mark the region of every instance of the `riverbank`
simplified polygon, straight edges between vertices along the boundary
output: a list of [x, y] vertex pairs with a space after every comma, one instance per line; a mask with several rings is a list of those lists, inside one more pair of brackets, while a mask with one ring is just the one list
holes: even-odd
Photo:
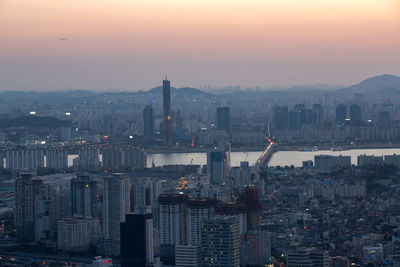
[[276, 151], [303, 151], [314, 150], [312, 149], [316, 148], [319, 150], [329, 150], [333, 147], [337, 148], [341, 148], [342, 150], [363, 149], [383, 149], [396, 148], [400, 148], [400, 143], [369, 143], [367, 144], [321, 144], [313, 145], [307, 144], [285, 145], [279, 144]]
[[[345, 144], [289, 144], [278, 144], [274, 150], [274, 152], [281, 151], [304, 151], [313, 150], [315, 146], [320, 150], [329, 150], [333, 147], [343, 148], [343, 150], [360, 149], [381, 149], [396, 148], [400, 148], [400, 143], [378, 143], [356, 144], [350, 144]], [[184, 153], [206, 153], [214, 148], [210, 146], [198, 147], [184, 147], [180, 146], [178, 147], [160, 147], [144, 148], [145, 152], [149, 154], [161, 154]], [[232, 152], [247, 152], [264, 151], [266, 147], [250, 147], [232, 146], [231, 149]]]
[[[213, 149], [215, 147], [158, 147], [152, 148], [144, 148], [144, 151], [149, 154], [166, 154], [185, 153], [205, 153]], [[265, 147], [231, 147], [231, 152], [253, 152], [257, 151], [261, 152], [265, 150]]]

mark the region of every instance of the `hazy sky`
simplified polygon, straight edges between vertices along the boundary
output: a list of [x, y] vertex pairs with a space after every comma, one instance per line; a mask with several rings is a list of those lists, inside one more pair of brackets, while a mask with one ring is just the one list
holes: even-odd
[[196, 87], [208, 84], [216, 86], [240, 85], [244, 86], [279, 86], [322, 83], [335, 84], [351, 84], [373, 75], [387, 73], [400, 75], [400, 0], [144, 0], [0, 0], [0, 90], [51, 90], [71, 88], [96, 89], [100, 90], [111, 89], [137, 90], [150, 88], [160, 84], [166, 73], [174, 86], [191, 86]]

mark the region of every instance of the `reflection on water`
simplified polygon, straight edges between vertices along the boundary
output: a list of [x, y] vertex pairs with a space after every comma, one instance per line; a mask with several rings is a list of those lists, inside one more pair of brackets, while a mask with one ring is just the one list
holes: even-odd
[[288, 166], [293, 165], [296, 167], [302, 166], [302, 161], [310, 160], [314, 160], [314, 155], [333, 155], [337, 156], [340, 155], [347, 156], [351, 156], [351, 160], [352, 164], [357, 164], [357, 156], [365, 154], [370, 155], [380, 156], [385, 155], [400, 154], [400, 149], [353, 149], [355, 150], [333, 151], [328, 150], [312, 151], [281, 151], [274, 153], [269, 162], [268, 166]]
[[[288, 166], [293, 165], [296, 167], [302, 166], [302, 161], [313, 160], [315, 155], [338, 155], [351, 156], [352, 164], [357, 164], [357, 156], [363, 154], [379, 156], [395, 154], [400, 154], [400, 149], [353, 149], [355, 150], [335, 151], [326, 150], [314, 151], [281, 151], [274, 153], [268, 165], [271, 166]], [[157, 154], [147, 154], [147, 167], [151, 167], [154, 160], [155, 166], [174, 165], [180, 164], [187, 165], [191, 164], [196, 165], [205, 165], [207, 160], [206, 153], [161, 153]], [[252, 167], [262, 153], [261, 151], [253, 151], [251, 152], [231, 152], [231, 166], [240, 166], [240, 161], [248, 161]], [[68, 165], [72, 167], [73, 160], [78, 155], [68, 155]]]
[[[187, 165], [191, 164], [196, 165], [205, 165], [207, 160], [207, 153], [171, 153], [167, 154], [147, 154], [147, 166], [150, 167], [152, 166], [152, 162], [154, 161], [155, 166], [159, 166], [180, 164]], [[231, 166], [240, 166], [240, 161], [249, 161], [250, 166], [254, 164], [261, 154], [261, 151], [255, 151], [251, 152], [231, 152]]]

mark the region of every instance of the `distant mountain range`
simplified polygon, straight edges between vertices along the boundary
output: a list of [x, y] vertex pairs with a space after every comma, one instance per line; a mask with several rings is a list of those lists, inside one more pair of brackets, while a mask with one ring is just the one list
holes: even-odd
[[385, 75], [376, 76], [365, 80], [358, 84], [354, 85], [341, 89], [337, 90], [340, 91], [345, 91], [355, 93], [373, 93], [379, 90], [399, 90], [400, 88], [400, 77], [392, 75], [385, 74]]
[[[202, 91], [198, 89], [190, 87], [186, 87], [180, 88], [171, 87], [171, 94], [185, 94], [189, 96], [201, 95], [205, 96], [209, 95], [213, 95], [212, 94], [208, 92]], [[141, 91], [142, 93], [155, 95], [160, 94], [162, 94], [163, 87], [162, 86], [158, 86], [147, 91]]]
[[[317, 86], [302, 86], [270, 90], [237, 90], [214, 93], [208, 91], [206, 92], [192, 87], [177, 88], [171, 87], [171, 95], [174, 101], [178, 102], [189, 102], [194, 99], [198, 100], [211, 101], [218, 99], [235, 99], [239, 101], [243, 99], [258, 101], [264, 99], [270, 99], [275, 101], [284, 100], [290, 98], [306, 99], [322, 97], [329, 93], [333, 98], [346, 99], [352, 98], [356, 94], [363, 94], [366, 99], [375, 97], [380, 98], [390, 98], [400, 101], [400, 77], [386, 74], [367, 79], [355, 85], [337, 89], [326, 89], [330, 87], [325, 85]], [[162, 98], [162, 85], [146, 91], [124, 92], [100, 92], [85, 90], [55, 91], [51, 92], [42, 92], [0, 91], [0, 103], [33, 103], [37, 104], [42, 103], [59, 103], [95, 101], [100, 104], [109, 101], [129, 101], [133, 103], [159, 103]]]

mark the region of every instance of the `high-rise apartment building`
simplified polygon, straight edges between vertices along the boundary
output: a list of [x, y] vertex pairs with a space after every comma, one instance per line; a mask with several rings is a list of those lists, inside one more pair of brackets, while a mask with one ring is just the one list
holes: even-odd
[[68, 167], [68, 154], [67, 149], [63, 148], [51, 148], [47, 150], [46, 155], [46, 167], [58, 170], [61, 169], [67, 169]]
[[109, 146], [102, 149], [102, 155], [103, 169], [110, 171], [115, 171], [120, 172], [129, 171], [146, 168], [146, 156], [145, 152], [141, 149], [133, 146]]
[[386, 111], [380, 111], [378, 115], [378, 127], [382, 129], [390, 128], [391, 126], [391, 119], [390, 112]]
[[163, 143], [165, 145], [170, 146], [173, 144], [172, 127], [171, 106], [171, 94], [170, 81], [166, 79], [164, 80], [163, 81], [163, 129], [162, 133]]
[[329, 252], [324, 250], [319, 250], [315, 248], [309, 247], [311, 248], [299, 248], [295, 250], [289, 251], [287, 254], [287, 265], [285, 266], [292, 267], [315, 267], [325, 267], [330, 266], [329, 259]]
[[314, 164], [316, 169], [322, 171], [330, 171], [335, 168], [342, 167], [350, 167], [351, 165], [351, 158], [350, 156], [346, 156], [338, 155], [340, 156], [324, 155], [318, 155], [314, 156]]
[[83, 147], [78, 150], [78, 156], [79, 157], [74, 160], [74, 167], [81, 171], [95, 171], [99, 170], [101, 166], [100, 159], [100, 149], [97, 147]]
[[240, 163], [240, 167], [232, 167], [230, 171], [230, 175], [233, 179], [234, 187], [243, 187], [247, 185], [251, 184], [251, 169], [249, 166], [249, 162], [247, 161], [243, 161], [241, 162]]
[[38, 168], [44, 168], [45, 166], [44, 155], [44, 151], [40, 149], [20, 148], [11, 149], [6, 151], [6, 168], [16, 170], [24, 170], [28, 171], [35, 170]]
[[234, 216], [217, 216], [202, 222], [201, 239], [201, 248], [202, 266], [235, 267], [240, 267], [240, 246], [239, 225], [238, 218]]
[[138, 214], [127, 214], [125, 221], [121, 223], [121, 267], [128, 267], [132, 266], [139, 267], [146, 267], [151, 266], [154, 262], [153, 226], [153, 222], [152, 215], [147, 213], [142, 214], [136, 213]]
[[152, 184], [147, 181], [140, 180], [142, 181], [136, 181], [131, 184], [130, 189], [131, 212], [148, 207], [152, 204], [151, 192]]
[[320, 126], [322, 126], [324, 121], [324, 106], [323, 108], [321, 104], [315, 104], [313, 105], [313, 109], [314, 119], [315, 125]]
[[259, 192], [258, 188], [254, 187], [243, 187], [241, 188], [237, 188], [237, 195], [238, 199], [237, 202], [241, 204], [245, 205], [246, 209], [247, 227], [247, 231], [251, 231], [251, 230], [255, 231], [259, 229], [259, 221], [261, 210], [261, 205], [259, 201]]
[[274, 126], [276, 130], [283, 130], [288, 128], [289, 124], [289, 118], [288, 107], [286, 106], [278, 106], [274, 108]]
[[346, 119], [347, 115], [347, 108], [345, 104], [339, 104], [336, 108], [336, 112], [335, 117], [336, 125], [342, 125]]
[[144, 142], [148, 144], [153, 144], [154, 142], [154, 118], [153, 109], [151, 105], [148, 105], [144, 108], [143, 113], [144, 133]]
[[174, 265], [175, 263], [175, 246], [185, 243], [187, 238], [186, 233], [187, 233], [186, 226], [186, 209], [187, 195], [160, 195], [158, 200], [159, 204], [160, 237], [160, 253], [161, 259], [165, 264]]
[[35, 200], [34, 214], [35, 218], [35, 241], [39, 241], [43, 242], [55, 240], [56, 234], [56, 225], [55, 198], [52, 192], [50, 184], [44, 183], [39, 194]]
[[96, 218], [98, 217], [97, 204], [97, 182], [93, 180], [89, 174], [79, 173], [76, 178], [71, 179], [71, 211], [72, 215], [86, 216], [89, 217]]
[[123, 174], [114, 174], [111, 176], [104, 178], [103, 207], [102, 220], [104, 244], [104, 253], [108, 255], [120, 255], [120, 223], [125, 221], [125, 215], [130, 212], [129, 183], [129, 179]]
[[230, 146], [229, 142], [224, 144], [219, 144], [218, 148], [217, 150], [209, 151], [207, 154], [207, 173], [209, 177], [212, 184], [223, 184], [230, 171]]
[[227, 132], [230, 132], [230, 108], [228, 107], [218, 107], [217, 110], [217, 130], [223, 130]]
[[19, 239], [26, 242], [42, 241], [46, 241], [54, 239], [55, 231], [55, 203], [50, 184], [46, 183], [41, 179], [30, 173], [24, 173], [15, 179], [15, 214], [16, 232]]
[[60, 249], [70, 251], [84, 251], [89, 250], [91, 244], [95, 244], [100, 235], [100, 224], [99, 219], [95, 219], [87, 217], [67, 217], [57, 222], [57, 248]]
[[200, 245], [201, 241], [201, 223], [203, 220], [212, 218], [215, 214], [215, 208], [218, 202], [214, 199], [189, 199], [187, 202], [187, 213], [186, 217], [187, 239], [186, 244], [191, 245]]
[[357, 104], [354, 103], [350, 105], [350, 120], [353, 125], [358, 125], [360, 124], [362, 120], [362, 116], [361, 107]]
[[198, 245], [179, 245], [175, 247], [175, 266], [178, 267], [200, 267], [201, 265], [201, 253], [200, 246]]

